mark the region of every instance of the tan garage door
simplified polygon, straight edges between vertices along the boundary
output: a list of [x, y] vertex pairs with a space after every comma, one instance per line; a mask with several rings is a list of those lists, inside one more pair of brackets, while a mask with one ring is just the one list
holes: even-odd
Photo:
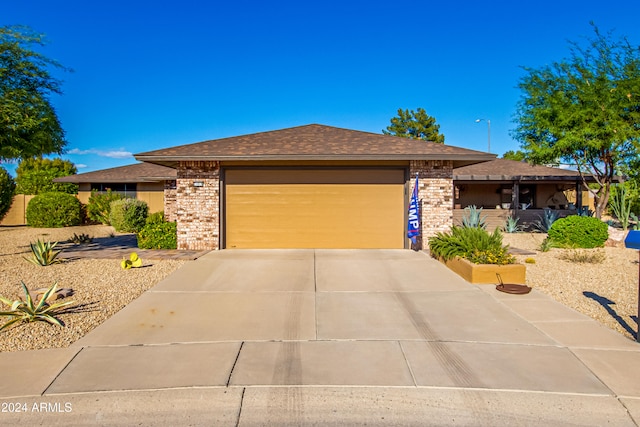
[[399, 169], [331, 170], [238, 170], [230, 169], [225, 171], [225, 248], [404, 248], [404, 170]]

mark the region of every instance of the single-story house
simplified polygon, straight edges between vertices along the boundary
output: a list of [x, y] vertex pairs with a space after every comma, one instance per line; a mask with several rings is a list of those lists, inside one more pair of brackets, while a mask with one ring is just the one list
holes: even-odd
[[410, 245], [406, 238], [407, 208], [415, 174], [419, 176], [423, 236], [427, 238], [462, 221], [465, 206], [482, 207], [490, 229], [504, 225], [508, 216], [519, 217], [521, 225], [527, 227], [537, 220], [545, 208], [555, 209], [560, 216], [575, 214], [578, 207], [593, 207], [593, 202], [584, 189], [578, 172], [570, 170], [496, 158], [491, 154], [451, 146], [319, 125], [309, 125], [286, 129], [208, 141], [142, 153], [135, 156], [141, 163], [59, 178], [58, 182], [79, 183], [79, 199], [86, 204], [92, 190], [104, 191], [110, 189], [147, 201], [151, 212], [164, 210], [167, 220], [178, 222], [179, 249], [266, 248], [405, 248]]
[[[519, 217], [521, 225], [526, 227], [539, 218], [545, 208], [555, 209], [560, 217], [576, 213], [578, 208], [593, 208], [593, 201], [584, 187], [579, 173], [573, 170], [530, 164], [524, 162], [505, 159], [495, 159], [490, 161], [464, 166], [454, 169], [454, 223], [460, 223], [464, 213], [464, 208], [472, 205], [483, 208], [482, 216], [486, 216], [488, 227], [492, 229], [505, 223], [507, 216]], [[584, 177], [588, 183], [596, 182], [592, 175], [588, 175]]]
[[78, 197], [81, 202], [87, 204], [92, 191], [104, 192], [108, 190], [145, 201], [148, 205], [150, 212], [164, 211], [165, 203], [171, 199], [171, 191], [175, 188], [176, 170], [165, 166], [147, 163], [136, 164], [106, 169], [63, 177], [54, 179], [54, 182], [74, 183], [78, 185]]
[[135, 159], [146, 163], [175, 169], [175, 197], [165, 201], [165, 215], [177, 221], [178, 248], [195, 250], [233, 248], [408, 248], [410, 243], [406, 236], [407, 208], [414, 179], [418, 175], [421, 204], [422, 234], [427, 237], [448, 229], [453, 220], [453, 169], [494, 159], [492, 154], [441, 144], [320, 125], [311, 125], [201, 142], [136, 154]]

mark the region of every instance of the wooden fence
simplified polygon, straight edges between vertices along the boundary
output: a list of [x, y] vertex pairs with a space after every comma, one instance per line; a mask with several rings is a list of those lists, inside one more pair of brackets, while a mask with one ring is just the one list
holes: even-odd
[[14, 196], [12, 204], [9, 210], [5, 216], [1, 222], [0, 220], [0, 226], [7, 226], [26, 225], [26, 209], [29, 202], [35, 195], [29, 195], [19, 194]]

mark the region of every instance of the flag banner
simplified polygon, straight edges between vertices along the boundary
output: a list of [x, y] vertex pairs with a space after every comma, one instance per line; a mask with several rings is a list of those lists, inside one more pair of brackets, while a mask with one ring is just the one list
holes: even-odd
[[420, 223], [419, 212], [418, 189], [418, 176], [416, 175], [415, 183], [409, 205], [408, 214], [407, 236], [413, 244], [417, 243], [416, 237], [420, 235]]

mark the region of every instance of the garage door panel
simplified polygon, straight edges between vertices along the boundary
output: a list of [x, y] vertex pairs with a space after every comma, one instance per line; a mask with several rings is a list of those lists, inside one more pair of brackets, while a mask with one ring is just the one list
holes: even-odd
[[257, 183], [264, 184], [404, 184], [404, 170], [398, 169], [327, 169], [320, 170], [304, 169], [275, 170], [271, 169], [254, 170], [250, 169], [232, 169], [225, 172], [225, 181], [229, 185], [253, 184]]
[[226, 206], [226, 248], [404, 248], [404, 185], [394, 184], [227, 184], [225, 188]]

